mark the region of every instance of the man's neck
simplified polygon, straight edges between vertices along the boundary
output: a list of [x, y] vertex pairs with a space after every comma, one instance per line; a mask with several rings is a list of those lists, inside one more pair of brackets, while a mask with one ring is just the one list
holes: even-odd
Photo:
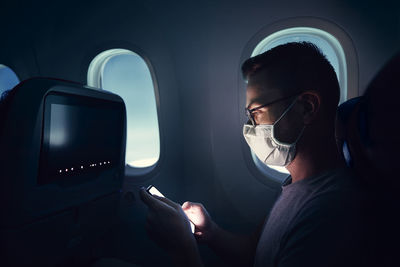
[[287, 168], [291, 175], [292, 179], [292, 183], [320, 174], [326, 171], [342, 167], [345, 167], [345, 163], [341, 158], [338, 152], [335, 142], [334, 138], [330, 138], [328, 142], [318, 142], [317, 140], [313, 140], [313, 143], [306, 144], [306, 143], [299, 144], [296, 156], [294, 160], [287, 166]]

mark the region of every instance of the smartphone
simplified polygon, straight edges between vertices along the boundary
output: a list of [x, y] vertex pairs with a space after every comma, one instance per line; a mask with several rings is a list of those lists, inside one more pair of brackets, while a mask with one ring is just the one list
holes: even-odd
[[157, 188], [152, 185], [149, 185], [146, 190], [146, 191], [152, 195], [155, 195], [161, 197], [165, 197]]
[[[165, 197], [157, 188], [152, 185], [149, 185], [146, 190], [149, 194], [161, 197]], [[191, 228], [192, 233], [194, 233], [195, 229], [195, 225], [189, 220]]]

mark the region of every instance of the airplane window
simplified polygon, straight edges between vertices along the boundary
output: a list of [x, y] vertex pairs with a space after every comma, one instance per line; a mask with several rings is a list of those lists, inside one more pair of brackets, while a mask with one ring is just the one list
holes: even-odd
[[4, 65], [0, 64], [0, 95], [5, 91], [11, 89], [16, 86], [19, 82], [19, 80], [16, 74], [8, 67]]
[[[279, 45], [291, 42], [296, 42], [307, 41], [313, 43], [320, 48], [322, 52], [327, 58], [333, 67], [337, 75], [341, 91], [340, 104], [347, 100], [347, 78], [346, 61], [344, 51], [338, 40], [333, 35], [319, 29], [307, 27], [296, 27], [292, 28], [286, 29], [273, 33], [264, 39], [256, 46], [251, 55], [252, 57], [262, 53]], [[269, 177], [272, 177], [280, 181], [287, 177], [289, 172], [283, 167], [267, 166], [257, 158], [253, 152], [251, 152], [253, 160], [258, 168]]]
[[123, 49], [112, 49], [103, 52], [94, 58], [89, 67], [88, 76], [88, 85], [98, 87], [115, 93], [121, 96], [125, 102], [127, 114], [127, 134], [126, 157], [126, 164], [131, 167], [138, 168], [144, 168], [153, 166], [157, 163], [160, 153], [160, 142], [158, 121], [157, 108], [153, 80], [148, 66], [142, 57], [131, 51]]

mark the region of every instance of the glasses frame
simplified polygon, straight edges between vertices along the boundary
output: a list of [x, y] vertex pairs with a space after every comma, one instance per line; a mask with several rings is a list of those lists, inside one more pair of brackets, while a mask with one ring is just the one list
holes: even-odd
[[246, 115], [248, 118], [249, 119], [247, 123], [247, 125], [249, 121], [251, 122], [253, 126], [255, 126], [257, 125], [253, 116], [253, 112], [258, 110], [264, 107], [266, 107], [281, 101], [291, 98], [295, 97], [301, 94], [300, 92], [299, 94], [297, 94], [282, 98], [278, 99], [266, 104], [263, 104], [254, 108], [250, 109], [247, 106], [245, 109]]

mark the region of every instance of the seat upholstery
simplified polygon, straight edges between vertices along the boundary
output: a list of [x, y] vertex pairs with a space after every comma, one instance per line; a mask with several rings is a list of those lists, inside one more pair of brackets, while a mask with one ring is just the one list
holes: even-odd
[[400, 261], [396, 255], [400, 236], [399, 225], [398, 207], [400, 203], [399, 191], [400, 187], [400, 166], [399, 162], [400, 140], [399, 129], [400, 107], [399, 103], [400, 97], [400, 53], [391, 59], [378, 73], [370, 83], [363, 96], [346, 101], [338, 108], [336, 132], [338, 147], [347, 163], [358, 175], [363, 181], [369, 196], [366, 224], [369, 224], [370, 230], [368, 235], [371, 251], [365, 252], [374, 255], [371, 266], [400, 266]]
[[[98, 89], [60, 80], [43, 78], [33, 78], [23, 82], [9, 92], [0, 105], [0, 217], [0, 238], [1, 242], [0, 259], [0, 266], [46, 266], [79, 265], [91, 262], [95, 258], [100, 256], [108, 234], [116, 217], [125, 164], [126, 112], [123, 100], [117, 95]], [[40, 164], [47, 168], [49, 163], [40, 159], [43, 148], [45, 130], [44, 126], [47, 98], [52, 95], [62, 95], [67, 102], [79, 98], [83, 106], [94, 101], [101, 101], [100, 109], [109, 105], [115, 107], [121, 119], [120, 127], [112, 129], [121, 141], [117, 148], [118, 159], [111, 167], [73, 176], [75, 182], [61, 183], [57, 180], [39, 184]], [[93, 137], [104, 137], [108, 132], [99, 129]], [[108, 116], [102, 116], [101, 121], [113, 120]], [[78, 131], [82, 134], [90, 130], [83, 127]], [[99, 145], [96, 150], [102, 152], [103, 146]], [[84, 109], [78, 109], [81, 115]]]

